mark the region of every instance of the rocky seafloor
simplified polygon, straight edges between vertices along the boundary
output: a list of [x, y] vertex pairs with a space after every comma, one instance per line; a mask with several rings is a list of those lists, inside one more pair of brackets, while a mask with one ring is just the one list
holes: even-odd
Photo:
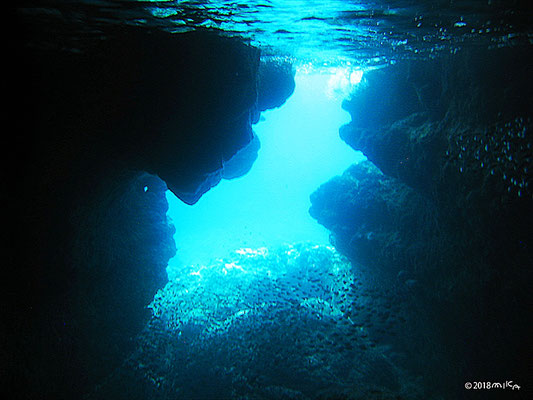
[[390, 346], [408, 327], [406, 308], [409, 302], [410, 288], [404, 287], [393, 295], [390, 287], [386, 289], [362, 271], [356, 269], [332, 247], [303, 243], [276, 248], [238, 249], [230, 259], [219, 259], [208, 265], [199, 265], [182, 268], [178, 277], [157, 294], [151, 306], [155, 316], [137, 341], [137, 348], [119, 370], [93, 392], [89, 398], [140, 399], [144, 398], [163, 399], [177, 398], [214, 399], [413, 398], [422, 398], [421, 378], [409, 375], [403, 364], [410, 356]]

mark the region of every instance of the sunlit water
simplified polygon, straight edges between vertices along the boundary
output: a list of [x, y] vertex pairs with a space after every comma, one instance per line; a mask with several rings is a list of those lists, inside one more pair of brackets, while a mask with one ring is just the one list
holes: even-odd
[[178, 250], [176, 257], [169, 262], [169, 272], [183, 264], [207, 263], [215, 258], [227, 256], [230, 252], [242, 247], [268, 247], [289, 243], [307, 241], [319, 244], [328, 244], [328, 231], [311, 218], [308, 212], [310, 205], [309, 194], [333, 176], [341, 174], [349, 165], [365, 158], [361, 153], [354, 151], [339, 138], [338, 128], [350, 120], [349, 114], [342, 110], [341, 101], [353, 85], [356, 72], [347, 70], [329, 71], [318, 74], [297, 73], [295, 92], [281, 108], [265, 112], [264, 120], [254, 127], [255, 134], [262, 140], [259, 155], [250, 172], [242, 178], [222, 182], [203, 196], [195, 206], [187, 206], [168, 191], [169, 209], [168, 214], [176, 227], [175, 239]]
[[177, 34], [198, 29], [217, 30], [227, 35], [240, 36], [262, 49], [263, 54], [283, 54], [302, 60], [318, 63], [343, 64], [349, 60], [360, 64], [381, 65], [403, 58], [431, 58], [469, 46], [496, 47], [530, 44], [532, 40], [531, 14], [513, 12], [512, 1], [490, 0], [451, 1], [447, 0], [276, 0], [218, 1], [198, 0], [148, 1], [130, 0], [114, 1], [106, 0], [42, 0], [25, 2], [17, 7], [17, 14], [27, 22], [46, 25], [46, 34], [33, 37], [32, 41], [79, 50], [91, 40], [103, 40], [110, 28], [122, 25], [133, 25], [141, 27], [163, 29]]

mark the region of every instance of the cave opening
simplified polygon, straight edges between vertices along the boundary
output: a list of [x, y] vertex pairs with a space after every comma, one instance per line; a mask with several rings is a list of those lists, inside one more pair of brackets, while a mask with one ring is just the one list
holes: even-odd
[[350, 115], [342, 109], [342, 102], [361, 80], [363, 73], [360, 69], [348, 66], [313, 68], [307, 65], [295, 69], [295, 91], [281, 107], [263, 112], [260, 120], [254, 127], [254, 135], [259, 139], [260, 145], [257, 159], [248, 173], [235, 179], [224, 180], [201, 197], [198, 202], [190, 207], [167, 190], [169, 208], [167, 215], [176, 227], [175, 239], [177, 250], [176, 256], [170, 260], [167, 270], [170, 279], [181, 274], [180, 268], [184, 265], [206, 265], [218, 258], [228, 257], [237, 249], [271, 248], [293, 243], [306, 242], [318, 245], [329, 245], [329, 232], [309, 215], [310, 194], [324, 182], [336, 175], [340, 175], [349, 166], [367, 158], [359, 151], [354, 151], [341, 140], [338, 133], [340, 127], [350, 121]]

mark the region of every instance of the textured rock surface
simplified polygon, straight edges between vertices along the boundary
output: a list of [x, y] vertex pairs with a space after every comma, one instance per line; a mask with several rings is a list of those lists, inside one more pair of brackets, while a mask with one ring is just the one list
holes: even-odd
[[[2, 361], [10, 373], [2, 376], [6, 384], [30, 398], [76, 398], [118, 366], [150, 314], [146, 308], [155, 292], [167, 282], [165, 267], [175, 251], [171, 228], [167, 222], [165, 193], [167, 186], [186, 202], [193, 203], [221, 178], [223, 164], [253, 140], [252, 121], [257, 115], [259, 51], [239, 41], [205, 33], [175, 35], [132, 28], [121, 28], [79, 45], [81, 52], [61, 48], [60, 37], [53, 48], [31, 47], [31, 39], [15, 48], [8, 90], [12, 100], [7, 113], [16, 124], [10, 148], [11, 159], [4, 158], [2, 166], [9, 176], [5, 183], [11, 192], [1, 195], [8, 225], [6, 281], [9, 285], [3, 310], [9, 329]], [[289, 90], [269, 93], [281, 104]], [[251, 166], [254, 157], [247, 157], [239, 174]], [[27, 30], [28, 35], [48, 34], [44, 32]]]
[[343, 105], [353, 116], [352, 122], [341, 129], [341, 137], [355, 149], [362, 151], [382, 172], [365, 164], [351, 167], [344, 174], [323, 185], [312, 196], [311, 214], [332, 232], [332, 241], [351, 259], [370, 266], [385, 284], [393, 282], [412, 286], [413, 313], [425, 323], [411, 326], [412, 339], [405, 341], [404, 347], [419, 355], [412, 361], [429, 375], [439, 376], [449, 387], [435, 388], [449, 394], [451, 381], [459, 383], [471, 374], [495, 380], [507, 373], [525, 381], [531, 358], [525, 349], [529, 335], [523, 321], [527, 320], [527, 305], [532, 299], [526, 285], [531, 281], [532, 247], [530, 232], [533, 215], [531, 184], [532, 144], [531, 128], [533, 87], [529, 74], [533, 65], [531, 54], [514, 48], [488, 51], [468, 51], [437, 61], [403, 63], [366, 74], [366, 80], [352, 99]]
[[291, 65], [279, 60], [272, 59], [260, 64], [258, 75], [258, 110], [262, 111], [273, 108], [280, 107], [293, 92], [295, 88], [295, 83], [291, 69]]
[[[358, 263], [375, 268], [374, 273], [380, 272], [394, 276], [406, 267], [416, 264], [420, 255], [428, 252], [428, 234], [435, 232], [435, 210], [430, 200], [404, 184], [383, 174], [369, 160], [352, 166], [341, 176], [334, 178], [320, 187], [311, 197], [312, 206], [309, 211], [318, 222], [333, 232], [333, 240], [335, 247]], [[343, 209], [342, 213], [335, 211]]]

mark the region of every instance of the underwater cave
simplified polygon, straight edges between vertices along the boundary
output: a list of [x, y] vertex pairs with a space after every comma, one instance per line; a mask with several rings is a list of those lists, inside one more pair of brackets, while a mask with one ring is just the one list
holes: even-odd
[[12, 399], [201, 399], [208, 400], [459, 399], [527, 396], [532, 361], [530, 323], [533, 207], [532, 169], [533, 67], [533, 13], [527, 1], [429, 1], [425, 0], [325, 1], [282, 0], [232, 1], [43, 0], [21, 2], [12, 11], [18, 29], [8, 43], [6, 119], [13, 121], [5, 136], [3, 208], [6, 222], [1, 389]]

